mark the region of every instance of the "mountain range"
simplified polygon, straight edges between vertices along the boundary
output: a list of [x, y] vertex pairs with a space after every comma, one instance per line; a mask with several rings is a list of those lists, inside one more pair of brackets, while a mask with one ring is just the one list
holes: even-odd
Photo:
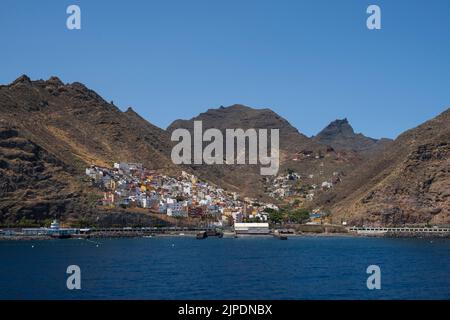
[[[335, 221], [375, 225], [423, 224], [428, 223], [444, 224], [450, 222], [450, 109], [417, 127], [407, 131], [394, 140], [384, 139], [377, 140], [354, 132], [347, 119], [333, 121], [316, 136], [308, 137], [301, 133], [285, 119], [269, 109], [256, 109], [241, 105], [211, 109], [189, 120], [176, 120], [165, 130], [153, 125], [130, 108], [123, 112], [112, 103], [108, 103], [96, 93], [80, 83], [65, 84], [56, 77], [33, 81], [26, 76], [21, 76], [11, 84], [0, 86], [0, 221], [4, 225], [26, 219], [40, 220], [55, 217], [117, 221], [125, 221], [123, 212], [101, 212], [94, 205], [99, 193], [90, 186], [84, 177], [84, 169], [92, 164], [110, 167], [114, 161], [141, 162], [145, 167], [173, 174], [186, 170], [225, 188], [255, 198], [267, 200], [267, 181], [260, 174], [257, 165], [205, 165], [175, 166], [169, 157], [174, 143], [170, 138], [172, 130], [179, 128], [192, 129], [194, 120], [202, 120], [204, 129], [215, 128], [223, 131], [227, 128], [280, 128], [280, 174], [294, 170], [302, 177], [313, 177], [319, 183], [338, 174], [341, 182], [327, 192], [319, 192], [313, 201], [303, 205], [330, 210]], [[143, 218], [136, 214], [133, 221]]]

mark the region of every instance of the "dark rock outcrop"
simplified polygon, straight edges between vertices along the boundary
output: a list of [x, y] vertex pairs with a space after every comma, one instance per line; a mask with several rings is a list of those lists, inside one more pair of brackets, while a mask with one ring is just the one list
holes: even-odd
[[379, 140], [367, 137], [360, 133], [355, 133], [353, 129], [346, 118], [345, 119], [333, 121], [316, 136], [312, 138], [317, 142], [333, 147], [335, 149], [352, 150], [358, 152], [362, 152], [379, 151], [390, 143], [392, 140], [384, 138]]

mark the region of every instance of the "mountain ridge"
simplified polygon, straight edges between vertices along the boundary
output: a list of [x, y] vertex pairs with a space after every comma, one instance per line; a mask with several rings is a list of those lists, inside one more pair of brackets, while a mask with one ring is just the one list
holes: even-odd
[[[115, 162], [140, 162], [150, 169], [158, 169], [167, 172], [175, 172], [179, 170], [170, 160], [171, 143], [165, 131], [152, 125], [132, 112], [123, 112], [113, 105], [105, 101], [102, 97], [79, 82], [64, 84], [58, 77], [52, 77], [47, 80], [32, 80], [24, 75], [7, 85], [0, 86], [0, 118], [4, 131], [12, 130], [17, 138], [24, 140], [17, 145], [6, 135], [2, 143], [9, 147], [1, 155], [3, 166], [0, 179], [4, 192], [0, 202], [0, 220], [10, 223], [23, 217], [45, 219], [63, 216], [91, 219], [95, 216], [112, 220], [114, 212], [106, 213], [96, 209], [92, 196], [101, 196], [84, 181], [84, 169], [92, 164], [109, 167]], [[28, 155], [21, 149], [24, 144], [34, 145], [40, 151], [35, 155]], [[41, 185], [38, 192], [30, 193], [25, 185], [20, 184], [21, 180], [29, 181], [29, 185]], [[32, 168], [47, 168], [52, 174], [42, 176]], [[65, 196], [65, 189], [71, 189], [69, 193], [77, 196]], [[21, 194], [29, 194], [25, 202]], [[55, 163], [62, 163], [59, 170]], [[53, 185], [44, 181], [54, 181]], [[118, 212], [116, 216], [121, 217], [122, 213]], [[24, 173], [21, 168], [28, 168]], [[44, 159], [55, 159], [50, 162]], [[43, 159], [37, 155], [45, 155]]]
[[318, 203], [324, 204], [329, 203], [336, 216], [343, 220], [348, 220], [354, 223], [362, 222], [381, 225], [399, 225], [409, 223], [450, 223], [450, 217], [450, 154], [450, 108], [434, 118], [399, 135], [381, 154], [366, 161], [363, 166], [356, 168], [348, 178], [330, 194], [323, 197]]
[[[221, 107], [208, 110], [188, 120], [175, 120], [167, 129], [168, 133], [180, 127], [189, 130], [192, 135], [194, 121], [202, 120], [204, 130], [211, 128], [216, 128], [223, 132], [227, 129], [240, 128], [244, 130], [251, 129], [279, 129], [280, 163], [279, 176], [288, 170], [293, 170], [305, 176], [312, 174], [325, 176], [331, 178], [333, 172], [348, 169], [361, 160], [357, 154], [348, 150], [337, 151], [302, 134], [285, 119], [273, 111], [267, 108], [257, 109], [242, 105], [236, 104], [228, 107]], [[225, 166], [217, 165], [210, 166], [193, 166], [199, 175], [220, 184], [236, 188], [253, 197], [266, 199], [264, 192], [265, 186], [257, 165], [229, 165]], [[299, 157], [303, 161], [298, 161]]]
[[[175, 166], [169, 157], [174, 143], [170, 139], [171, 130], [182, 127], [192, 130], [193, 121], [202, 119], [204, 128], [280, 129], [280, 175], [290, 172], [298, 172], [301, 182], [309, 181], [307, 185], [299, 185], [300, 190], [334, 180], [341, 181], [328, 191], [318, 189], [313, 201], [302, 200], [301, 205], [310, 208], [322, 208], [331, 210], [335, 218], [356, 223], [386, 224], [446, 222], [450, 220], [447, 190], [450, 189], [449, 177], [449, 110], [415, 128], [408, 130], [394, 140], [374, 139], [355, 133], [347, 119], [338, 119], [332, 122], [315, 137], [309, 138], [272, 110], [267, 108], [257, 109], [237, 104], [227, 107], [212, 108], [188, 120], [175, 120], [164, 130], [150, 123], [131, 108], [122, 111], [80, 82], [65, 84], [57, 77], [51, 77], [47, 80], [32, 80], [25, 74], [7, 85], [0, 85], [0, 148], [2, 152], [0, 156], [0, 219], [10, 221], [27, 217], [45, 218], [64, 215], [76, 218], [81, 211], [91, 216], [98, 214], [89, 198], [95, 192], [83, 183], [83, 170], [90, 165], [110, 166], [119, 161], [143, 163], [145, 167], [171, 173], [187, 170], [206, 180], [257, 199], [267, 199], [267, 182], [259, 173], [259, 165], [195, 165]], [[34, 188], [40, 188], [38, 193], [31, 191], [23, 181]]]

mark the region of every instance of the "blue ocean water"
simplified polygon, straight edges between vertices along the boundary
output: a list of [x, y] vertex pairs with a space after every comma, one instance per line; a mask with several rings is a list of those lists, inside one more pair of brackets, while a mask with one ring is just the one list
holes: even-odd
[[[285, 241], [267, 237], [226, 238], [222, 239], [212, 238], [202, 240], [186, 237], [156, 237], [152, 238], [80, 240], [18, 241], [0, 242], [0, 299], [450, 299], [450, 239], [401, 239], [338, 237], [292, 237]], [[81, 290], [68, 290], [66, 286], [67, 275], [66, 270], [69, 265], [78, 265], [81, 269]], [[368, 290], [366, 268], [370, 265], [378, 265], [381, 269], [381, 290]]]

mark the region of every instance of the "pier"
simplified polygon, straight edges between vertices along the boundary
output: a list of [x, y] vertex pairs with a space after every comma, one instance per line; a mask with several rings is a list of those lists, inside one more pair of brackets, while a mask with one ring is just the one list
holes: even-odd
[[363, 235], [384, 235], [393, 234], [404, 235], [411, 234], [409, 235], [418, 234], [432, 235], [434, 234], [438, 235], [441, 234], [446, 235], [450, 235], [450, 228], [444, 227], [350, 227], [347, 231]]
[[223, 233], [219, 230], [209, 227], [144, 227], [100, 228], [93, 228], [66, 228], [57, 228], [53, 229], [49, 228], [28, 228], [18, 229], [0, 230], [0, 240], [9, 240], [14, 239], [18, 240], [27, 239], [39, 239], [62, 238], [110, 238], [133, 237], [144, 237], [158, 235], [190, 235], [194, 236], [200, 232], [204, 232], [209, 236], [223, 237]]
[[160, 235], [190, 235], [195, 236], [200, 233], [204, 232], [208, 236], [218, 236], [219, 234], [215, 228], [187, 227], [127, 227], [123, 228], [92, 228], [87, 232], [85, 236], [100, 237], [128, 237]]
[[90, 228], [90, 233], [127, 233], [131, 232], [142, 233], [165, 233], [188, 232], [212, 231], [215, 230], [214, 228], [190, 227], [126, 227], [122, 228]]

